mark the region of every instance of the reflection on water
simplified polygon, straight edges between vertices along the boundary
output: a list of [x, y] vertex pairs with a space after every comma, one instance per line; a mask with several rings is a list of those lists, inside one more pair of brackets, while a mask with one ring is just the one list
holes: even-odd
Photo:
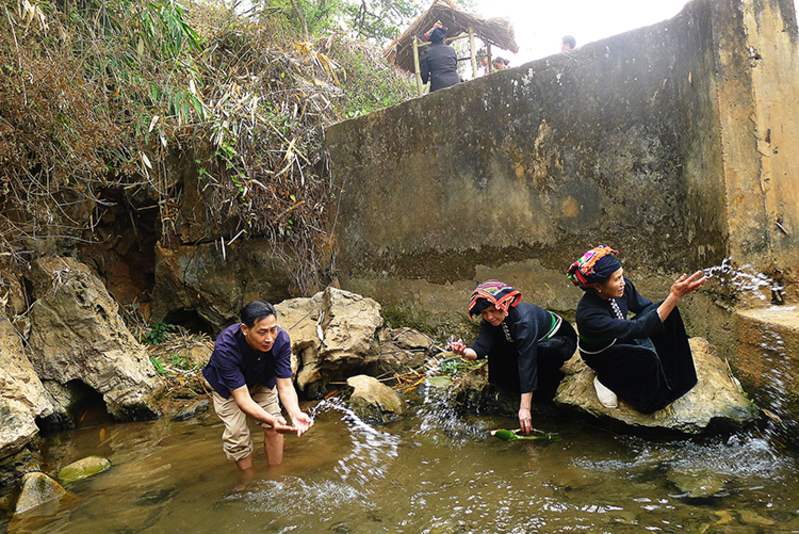
[[[51, 468], [89, 454], [107, 455], [115, 466], [109, 471], [69, 488], [73, 495], [54, 515], [17, 521], [9, 525], [11, 532], [354, 532], [699, 532], [748, 531], [799, 530], [799, 486], [796, 451], [777, 450], [766, 438], [750, 435], [654, 442], [633, 436], [616, 434], [567, 414], [535, 415], [536, 426], [560, 432], [562, 440], [553, 444], [505, 442], [489, 437], [488, 429], [513, 425], [513, 420], [482, 417], [461, 420], [430, 396], [410, 417], [377, 431], [352, 418], [345, 407], [336, 401], [317, 408], [314, 428], [301, 438], [287, 436], [285, 462], [279, 469], [268, 469], [262, 456], [256, 459], [256, 477], [243, 485], [234, 466], [225, 460], [221, 448], [222, 427], [213, 414], [189, 423], [152, 422], [83, 429], [49, 438], [45, 453]], [[690, 472], [694, 470], [709, 470], [723, 478], [724, 490], [708, 499], [689, 499], [669, 480], [670, 471]]]

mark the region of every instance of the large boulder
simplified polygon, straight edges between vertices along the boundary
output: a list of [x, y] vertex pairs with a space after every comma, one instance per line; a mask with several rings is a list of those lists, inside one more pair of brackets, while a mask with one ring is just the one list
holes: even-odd
[[15, 513], [20, 514], [25, 513], [45, 504], [60, 500], [66, 493], [63, 487], [57, 482], [42, 472], [30, 472], [25, 475], [22, 480], [22, 488], [15, 507]]
[[[410, 367], [417, 367], [424, 362], [429, 339], [410, 330], [399, 331], [395, 337], [390, 329], [384, 328], [380, 306], [375, 300], [331, 287], [311, 297], [290, 299], [276, 305], [280, 325], [287, 330], [291, 338], [293, 357], [292, 365], [298, 387], [309, 397], [316, 397], [323, 391], [327, 382], [341, 379], [360, 373], [379, 375], [405, 371]], [[413, 349], [402, 348], [398, 343], [404, 343], [406, 347], [413, 345]]]
[[364, 355], [376, 352], [376, 332], [383, 324], [380, 305], [375, 300], [349, 292], [333, 288], [327, 288], [322, 295], [322, 315], [319, 322], [323, 333], [322, 346], [320, 354], [323, 364], [339, 367], [362, 363]]
[[0, 421], [0, 459], [18, 451], [38, 433], [35, 418], [51, 415], [53, 407], [44, 388], [29, 359], [21, 340], [10, 321], [0, 313]]
[[355, 413], [368, 422], [386, 423], [392, 421], [405, 412], [404, 401], [395, 390], [383, 384], [376, 378], [364, 375], [357, 375], [347, 379], [347, 384], [352, 390], [349, 400], [349, 404]]
[[168, 248], [160, 245], [156, 247], [155, 285], [153, 291], [153, 320], [163, 320], [167, 318], [178, 323], [181, 314], [187, 311], [198, 314], [213, 330], [217, 331], [237, 318], [241, 308], [250, 301], [260, 299], [275, 302], [289, 296], [290, 279], [286, 270], [273, 254], [273, 244], [266, 240], [247, 240], [241, 239], [222, 250], [221, 242]]
[[85, 265], [71, 258], [61, 257], [45, 257], [35, 261], [30, 274], [36, 299], [31, 309], [31, 332], [29, 340], [32, 362], [40, 379], [66, 387], [75, 382], [85, 384], [101, 395], [110, 414], [119, 419], [147, 419], [160, 415], [153, 398], [163, 386], [144, 349], [131, 334], [119, 314], [117, 303], [110, 297], [103, 284]]
[[721, 420], [740, 425], [754, 420], [758, 415], [758, 409], [747, 397], [733, 375], [727, 362], [719, 357], [714, 349], [704, 338], [691, 338], [690, 343], [699, 382], [692, 390], [663, 409], [648, 415], [639, 413], [620, 400], [618, 409], [609, 409], [601, 405], [596, 396], [593, 385], [594, 372], [578, 357], [571, 358], [564, 368], [567, 373], [559, 388], [555, 399], [556, 403], [577, 408], [592, 415], [608, 417], [635, 427], [664, 428], [692, 434], [702, 433], [712, 421]]

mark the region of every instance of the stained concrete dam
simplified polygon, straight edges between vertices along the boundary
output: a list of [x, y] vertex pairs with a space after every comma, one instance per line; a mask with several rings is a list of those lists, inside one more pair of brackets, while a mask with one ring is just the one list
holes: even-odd
[[465, 83], [327, 129], [326, 139], [340, 202], [336, 223], [337, 266], [343, 287], [372, 297], [432, 322], [463, 320], [466, 297], [477, 282], [491, 276], [513, 282], [533, 302], [569, 314], [581, 296], [562, 274], [569, 263], [588, 246], [606, 241], [621, 250], [626, 270], [652, 299], [664, 294], [677, 273], [717, 265], [725, 258], [770, 275], [782, 289], [773, 306], [767, 293], [762, 299], [713, 283], [683, 305], [690, 334], [708, 337], [722, 350], [745, 385], [762, 404], [794, 419], [799, 415], [799, 268], [799, 123], [794, 106], [799, 99], [799, 40], [794, 3], [781, 0], [694, 0], [671, 20], [589, 44], [571, 54], [552, 56]]

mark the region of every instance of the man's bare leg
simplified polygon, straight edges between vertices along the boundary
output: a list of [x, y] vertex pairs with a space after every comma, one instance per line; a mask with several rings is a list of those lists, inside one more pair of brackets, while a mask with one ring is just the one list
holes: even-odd
[[240, 460], [236, 461], [237, 467], [242, 471], [247, 471], [252, 469], [252, 464], [253, 456], [251, 453], [250, 455]]
[[267, 458], [268, 465], [273, 466], [282, 464], [283, 455], [284, 439], [283, 435], [271, 429], [268, 430], [264, 429], [264, 444], [265, 454]]

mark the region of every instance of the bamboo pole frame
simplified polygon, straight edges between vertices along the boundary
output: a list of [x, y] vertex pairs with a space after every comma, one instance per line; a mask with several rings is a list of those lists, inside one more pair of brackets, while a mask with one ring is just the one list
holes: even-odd
[[424, 95], [424, 87], [422, 81], [420, 70], [421, 70], [420, 64], [419, 51], [419, 40], [415, 35], [413, 38], [413, 54], [415, 75], [417, 88], [419, 95]]
[[477, 78], [477, 62], [476, 57], [475, 36], [474, 29], [470, 26], [468, 29], [469, 45], [470, 51], [470, 55], [472, 70], [472, 78], [475, 79]]

